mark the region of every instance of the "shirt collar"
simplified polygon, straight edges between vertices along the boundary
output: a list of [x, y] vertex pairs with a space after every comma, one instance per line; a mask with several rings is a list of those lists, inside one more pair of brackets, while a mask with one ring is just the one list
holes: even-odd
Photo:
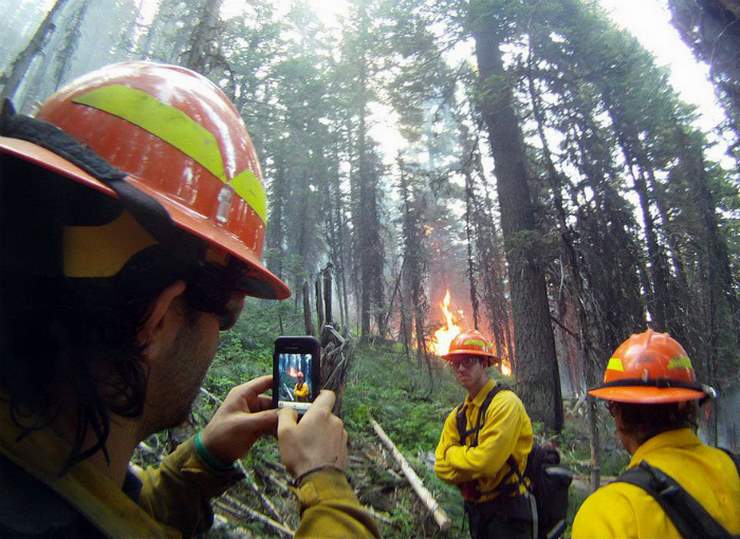
[[649, 439], [637, 448], [631, 459], [628, 468], [634, 467], [647, 457], [649, 453], [653, 452], [666, 447], [684, 447], [702, 444], [691, 428], [681, 428], [661, 433]]
[[477, 407], [480, 407], [488, 394], [495, 386], [495, 380], [489, 378], [488, 382], [483, 386], [471, 401], [469, 394], [466, 398], [466, 404], [472, 404]]

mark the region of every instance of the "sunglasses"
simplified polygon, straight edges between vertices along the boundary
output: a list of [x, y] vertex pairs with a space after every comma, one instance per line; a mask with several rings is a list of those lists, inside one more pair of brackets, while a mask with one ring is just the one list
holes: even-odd
[[228, 330], [234, 326], [241, 312], [243, 305], [243, 293], [239, 294], [240, 289], [237, 285], [240, 276], [232, 266], [221, 267], [211, 264], [206, 264], [196, 270], [186, 282], [185, 297], [191, 307], [196, 310], [213, 314], [218, 318], [220, 331]]
[[467, 369], [472, 367], [480, 361], [478, 358], [470, 356], [465, 357], [451, 360], [451, 367], [454, 369], [459, 369], [461, 366]]

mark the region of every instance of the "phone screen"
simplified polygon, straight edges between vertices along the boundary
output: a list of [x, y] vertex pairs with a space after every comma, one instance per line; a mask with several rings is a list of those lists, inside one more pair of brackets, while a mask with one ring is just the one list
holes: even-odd
[[311, 353], [294, 353], [278, 352], [277, 356], [278, 386], [278, 408], [291, 407], [300, 412], [306, 412], [315, 397], [312, 357]]

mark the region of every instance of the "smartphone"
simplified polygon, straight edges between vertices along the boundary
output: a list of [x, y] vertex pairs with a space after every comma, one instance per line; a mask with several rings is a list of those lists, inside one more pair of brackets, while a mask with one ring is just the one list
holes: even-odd
[[301, 414], [305, 413], [320, 391], [320, 342], [312, 336], [281, 336], [276, 339], [273, 360], [273, 407], [278, 408], [291, 407]]

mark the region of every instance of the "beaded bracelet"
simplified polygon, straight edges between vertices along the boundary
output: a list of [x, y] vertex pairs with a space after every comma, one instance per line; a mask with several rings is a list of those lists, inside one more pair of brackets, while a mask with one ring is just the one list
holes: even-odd
[[212, 455], [205, 446], [202, 441], [201, 432], [199, 431], [195, 436], [194, 443], [196, 454], [212, 469], [219, 472], [231, 470], [233, 468], [233, 464], [227, 464]]

